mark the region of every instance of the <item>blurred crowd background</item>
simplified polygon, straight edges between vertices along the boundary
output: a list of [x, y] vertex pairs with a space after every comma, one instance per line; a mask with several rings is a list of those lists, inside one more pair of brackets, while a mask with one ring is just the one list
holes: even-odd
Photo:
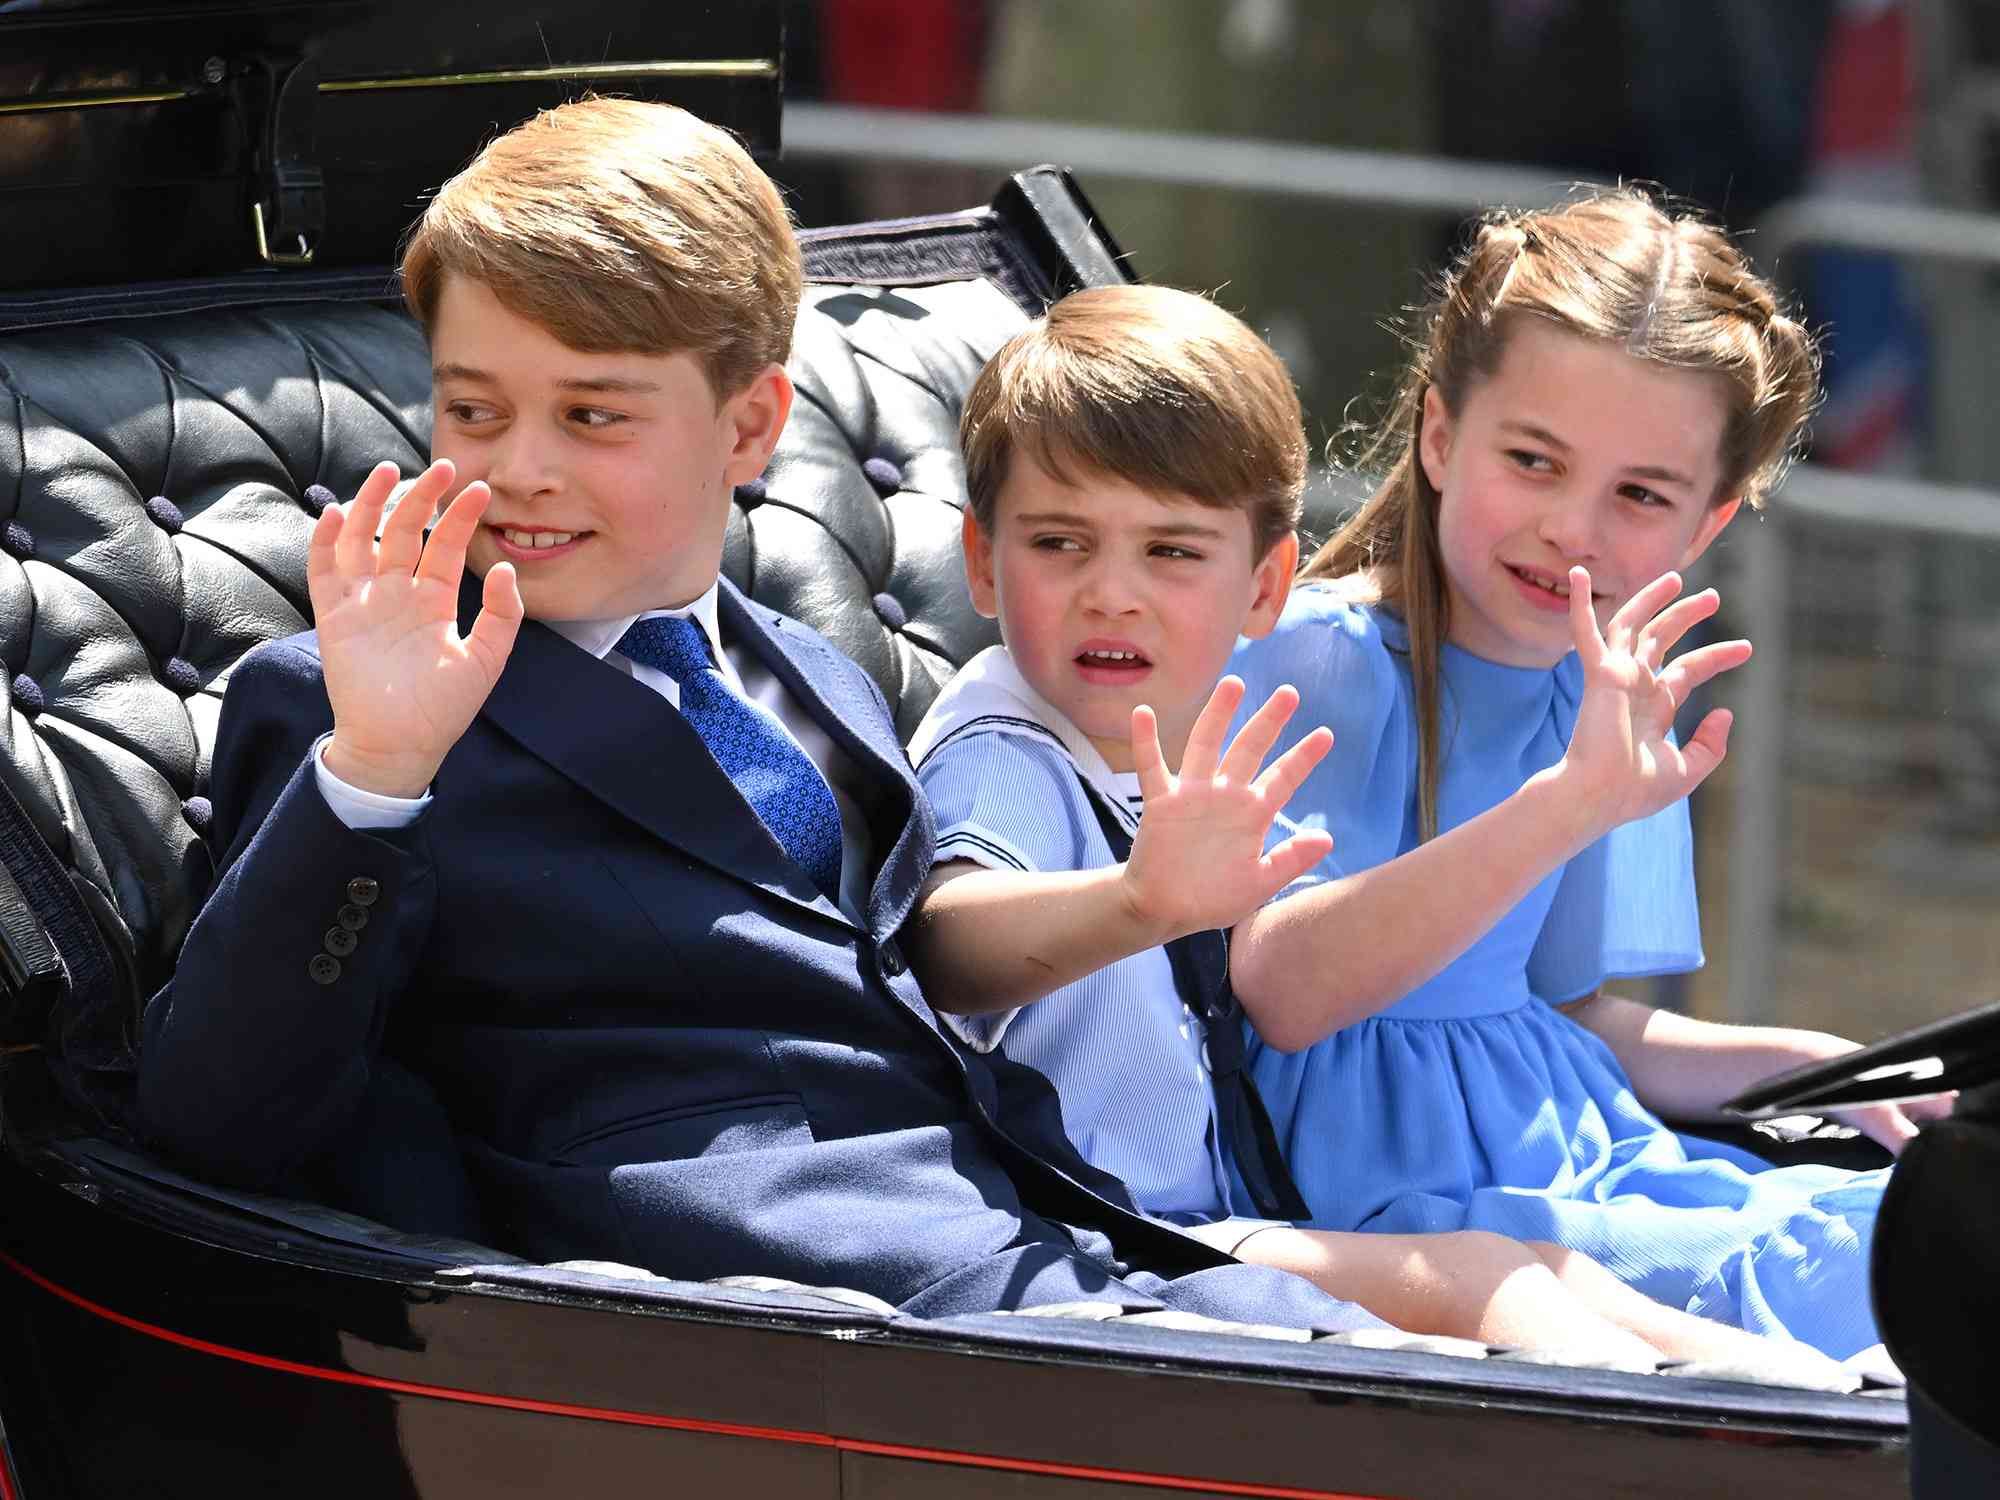
[[[1132, 156], [1150, 165], [1078, 171], [1084, 188], [1145, 278], [1211, 292], [1267, 335], [1294, 370], [1317, 443], [1373, 416], [1399, 364], [1398, 324], [1477, 206], [1584, 181], [1645, 180], [1696, 204], [1737, 232], [1824, 334], [1827, 392], [1809, 457], [1766, 518], [1745, 518], [1712, 553], [1703, 579], [1725, 589], [1725, 631], [1755, 635], [1760, 657], [1725, 691], [1740, 710], [1732, 759], [1696, 804], [1709, 966], [1652, 997], [1718, 1017], [1815, 1025], [1865, 1038], [2000, 997], [2000, 589], [2000, 428], [1990, 402], [2000, 291], [2000, 145], [2000, 5], [1973, 0], [787, 0], [787, 153], [775, 166], [807, 225], [958, 209], [986, 201], [1005, 175], [998, 163], [925, 162], [926, 121], [856, 111], [917, 111], [965, 126], [1040, 123], [1050, 147], [1011, 164], [1062, 158], [1065, 125], [1327, 148], [1323, 195], [1245, 188], [1241, 181], [1160, 181], [1175, 142]], [[1488, 164], [1463, 205], [1414, 207], [1341, 182], [1385, 167], [1417, 182], [1449, 164]], [[1907, 243], [1899, 255], [1865, 248], [1884, 239]]]

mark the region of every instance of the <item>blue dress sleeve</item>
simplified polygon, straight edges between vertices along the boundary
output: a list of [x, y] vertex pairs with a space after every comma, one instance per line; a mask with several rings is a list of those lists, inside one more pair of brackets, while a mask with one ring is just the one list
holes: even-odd
[[1528, 964], [1529, 989], [1540, 998], [1556, 1004], [1590, 994], [1606, 979], [1686, 972], [1704, 964], [1693, 872], [1691, 828], [1687, 802], [1683, 799], [1647, 819], [1623, 825], [1579, 854], [1566, 866]]
[[1322, 724], [1334, 731], [1333, 747], [1288, 803], [1284, 814], [1302, 828], [1327, 830], [1335, 840], [1330, 855], [1286, 892], [1374, 866], [1397, 856], [1415, 834], [1409, 824], [1415, 757], [1414, 725], [1407, 706], [1408, 680], [1372, 613], [1326, 588], [1308, 585], [1295, 590], [1276, 628], [1264, 639], [1239, 641], [1229, 669], [1245, 679], [1246, 694], [1232, 727], [1232, 736], [1277, 687], [1289, 683], [1299, 691], [1300, 703], [1273, 752], [1273, 759]]

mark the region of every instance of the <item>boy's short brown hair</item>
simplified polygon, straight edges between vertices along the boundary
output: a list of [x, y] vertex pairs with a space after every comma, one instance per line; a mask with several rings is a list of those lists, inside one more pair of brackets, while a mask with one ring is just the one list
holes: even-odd
[[581, 352], [693, 353], [701, 359], [717, 396], [733, 395], [770, 363], [782, 363], [789, 354], [802, 283], [802, 263], [788, 210], [772, 182], [729, 133], [669, 104], [589, 97], [542, 113], [491, 142], [437, 193], [405, 245], [401, 270], [406, 301], [429, 334], [447, 274], [479, 281], [505, 306]]
[[1298, 525], [1307, 458], [1300, 403], [1288, 372], [1271, 348], [1244, 323], [1205, 297], [1164, 287], [1135, 285], [1086, 289], [1064, 297], [990, 359], [969, 396], [959, 425], [972, 512], [981, 529], [991, 534], [997, 498], [1015, 453], [1023, 453], [1053, 476], [1070, 483], [1072, 469], [1101, 472], [1147, 492], [1186, 495], [1206, 505], [1246, 510], [1257, 559]]

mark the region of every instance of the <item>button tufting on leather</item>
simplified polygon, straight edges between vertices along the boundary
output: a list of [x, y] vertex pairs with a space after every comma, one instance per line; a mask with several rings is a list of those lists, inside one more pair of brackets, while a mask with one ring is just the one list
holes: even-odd
[[885, 626], [894, 632], [904, 629], [908, 622], [908, 615], [901, 601], [891, 594], [884, 592], [874, 594], [872, 602], [875, 613]]
[[14, 676], [11, 683], [11, 692], [15, 707], [30, 717], [40, 714], [46, 708], [46, 700], [40, 685], [23, 672]]
[[179, 532], [185, 523], [183, 514], [172, 501], [163, 496], [154, 496], [145, 502], [144, 507], [150, 518], [164, 530], [171, 534]]
[[735, 487], [735, 501], [742, 509], [749, 510], [765, 502], [768, 497], [766, 479], [760, 475]]
[[302, 502], [307, 510], [316, 517], [323, 513], [327, 507], [335, 502], [337, 498], [332, 491], [323, 485], [314, 484], [308, 486], [303, 493]]
[[166, 685], [182, 697], [189, 697], [200, 691], [201, 681], [199, 672], [192, 663], [178, 655], [166, 659], [161, 666], [161, 678]]
[[886, 497], [899, 492], [903, 486], [903, 477], [901, 468], [888, 458], [877, 456], [865, 460], [862, 466], [863, 473], [881, 496]]
[[184, 800], [181, 805], [183, 818], [193, 830], [199, 834], [206, 835], [212, 821], [212, 805], [209, 798], [196, 796]]
[[27, 560], [33, 556], [35, 544], [32, 532], [18, 520], [10, 520], [0, 532], [0, 545], [7, 553], [20, 560]]

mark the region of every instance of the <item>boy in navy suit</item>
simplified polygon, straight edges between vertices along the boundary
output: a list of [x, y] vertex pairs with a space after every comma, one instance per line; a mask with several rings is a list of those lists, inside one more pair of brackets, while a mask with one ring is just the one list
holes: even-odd
[[1323, 1327], [1364, 1326], [1369, 1315], [1279, 1271], [1247, 1266], [1136, 1214], [1123, 1185], [1076, 1154], [1038, 1077], [1000, 1074], [943, 1036], [897, 945], [931, 865], [935, 828], [879, 693], [865, 674], [805, 627], [747, 600], [717, 575], [732, 490], [765, 466], [793, 399], [785, 370], [802, 271], [787, 214], [771, 183], [728, 135], [666, 106], [597, 99], [552, 111], [500, 138], [434, 198], [405, 253], [404, 289], [432, 344], [436, 459], [384, 522], [396, 471], [386, 464], [314, 527], [308, 563], [317, 631], [254, 652], [233, 674], [210, 774], [220, 872], [169, 986], [148, 1007], [141, 1067], [141, 1121], [162, 1147], [205, 1174], [258, 1187], [333, 1181], [342, 1200], [409, 1227], [487, 1234], [532, 1257], [615, 1259], [686, 1279], [752, 1272], [858, 1287], [922, 1315], [1092, 1298]]

